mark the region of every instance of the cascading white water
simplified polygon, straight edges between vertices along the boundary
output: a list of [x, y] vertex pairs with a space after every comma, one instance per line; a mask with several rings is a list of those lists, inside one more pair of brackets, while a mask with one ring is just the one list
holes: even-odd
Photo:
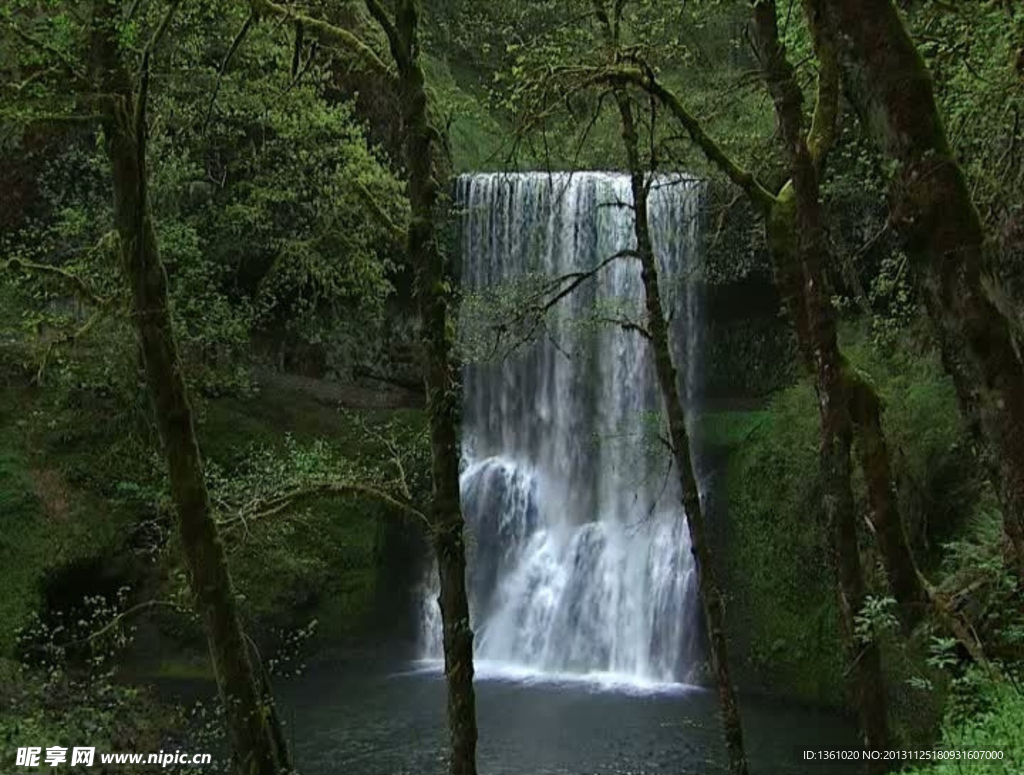
[[[643, 322], [643, 292], [638, 261], [626, 257], [614, 261], [556, 305], [535, 341], [508, 358], [466, 366], [462, 492], [470, 555], [468, 576], [477, 658], [538, 672], [618, 675], [629, 681], [685, 681], [695, 659], [696, 586], [689, 540], [668, 455], [654, 437], [660, 404], [648, 342], [618, 322]], [[459, 179], [458, 202], [463, 211], [463, 286], [471, 293], [541, 274], [550, 278], [588, 271], [612, 255], [634, 247], [630, 181], [622, 174], [578, 173], [477, 174]], [[651, 192], [650, 221], [660, 266], [663, 304], [671, 316], [682, 389], [692, 406], [699, 372], [700, 300], [691, 273], [697, 268], [701, 183], [682, 175], [658, 178]], [[422, 646], [425, 657], [441, 656], [436, 572], [432, 572], [422, 596]]]

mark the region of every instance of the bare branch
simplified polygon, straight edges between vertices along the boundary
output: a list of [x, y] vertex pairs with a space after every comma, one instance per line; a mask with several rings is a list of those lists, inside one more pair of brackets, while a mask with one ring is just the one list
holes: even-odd
[[407, 234], [406, 229], [396, 224], [373, 195], [361, 181], [355, 181], [354, 186], [356, 191], [363, 200], [379, 223], [387, 232], [396, 249], [400, 251], [405, 251]]
[[[81, 298], [97, 306], [103, 306], [110, 303], [110, 297], [100, 297], [82, 277], [61, 267], [33, 262], [16, 258], [8, 261], [5, 266], [10, 270], [15, 271], [22, 269], [34, 272], [53, 275], [68, 283]], [[116, 234], [110, 233], [102, 238], [94, 250], [100, 249], [106, 246], [112, 235], [116, 238]]]
[[75, 344], [86, 336], [103, 320], [107, 318], [117, 298], [113, 297], [104, 304], [79, 328], [51, 341], [46, 348], [35, 376], [35, 383], [41, 386], [50, 357], [55, 349], [62, 346]]
[[239, 31], [234, 38], [219, 68], [213, 92], [203, 122], [201, 133], [205, 135], [221, 87], [222, 81], [231, 60], [253, 25], [256, 19], [255, 12], [249, 14]]
[[408, 63], [406, 52], [394, 23], [378, 0], [365, 0], [365, 4], [369, 12], [384, 32], [388, 40], [391, 53], [400, 69], [406, 67]]
[[381, 502], [397, 512], [421, 521], [429, 527], [431, 523], [427, 515], [414, 506], [411, 502], [399, 498], [378, 487], [358, 483], [332, 482], [325, 481], [309, 483], [268, 499], [256, 501], [247, 505], [222, 523], [228, 527], [237, 523], [246, 523], [251, 520], [267, 518], [283, 512], [310, 498], [331, 496], [335, 497], [358, 496]]
[[119, 625], [124, 619], [141, 611], [156, 607], [168, 607], [180, 612], [183, 611], [182, 607], [178, 604], [171, 601], [159, 600], [149, 600], [138, 604], [117, 615], [107, 624], [100, 629], [86, 637], [73, 643], [89, 643], [101, 637]]
[[651, 341], [651, 334], [649, 330], [641, 324], [624, 317], [598, 317], [597, 321], [617, 326], [628, 332], [633, 332], [638, 334], [645, 339]]
[[[550, 310], [585, 282], [593, 277], [614, 261], [624, 258], [639, 258], [637, 251], [628, 249], [620, 251], [605, 259], [594, 268], [585, 272], [568, 273], [560, 276], [551, 282], [548, 286], [532, 296], [528, 301], [530, 306], [514, 318], [514, 322], [520, 322], [532, 314], [542, 315]], [[566, 282], [570, 282], [567, 286], [558, 291], [554, 296], [541, 304], [542, 298]]]
[[181, 4], [181, 0], [172, 0], [158, 27], [151, 38], [147, 45], [147, 51], [153, 54], [155, 51], [169, 27], [173, 17], [177, 9]]

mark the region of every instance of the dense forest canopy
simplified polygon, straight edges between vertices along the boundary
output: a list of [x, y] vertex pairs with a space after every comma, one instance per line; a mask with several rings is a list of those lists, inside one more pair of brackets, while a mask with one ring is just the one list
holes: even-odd
[[[677, 587], [693, 572], [693, 615], [685, 621], [701, 656], [670, 678], [716, 689], [707, 772], [803, 771], [766, 750], [756, 697], [831, 709], [865, 750], [998, 750], [1007, 773], [1024, 766], [1024, 595], [1024, 6], [1005, 0], [507, 0], [10, 0], [0, 8], [0, 627], [0, 758], [9, 764], [31, 747], [88, 745], [105, 750], [216, 750], [212, 772], [302, 773], [311, 738], [293, 721], [294, 687], [310, 662], [417, 640], [415, 619], [434, 628], [446, 695], [430, 707], [448, 723], [442, 765], [454, 775], [518, 767], [486, 758], [497, 700], [473, 667], [495, 630], [478, 587], [507, 580], [554, 487], [521, 484], [542, 467], [510, 448], [494, 450], [509, 490], [480, 506], [479, 403], [490, 428], [526, 416], [530, 433], [499, 427], [498, 438], [554, 438], [558, 450], [593, 450], [583, 499], [601, 500], [601, 466], [622, 439], [667, 472], [638, 529], [671, 512]], [[605, 399], [608, 379], [631, 413], [623, 437], [563, 417]], [[989, 772], [989, 762], [874, 761], [866, 771]], [[595, 647], [601, 662], [558, 673], [615, 672], [612, 656]], [[191, 715], [175, 681], [201, 684]], [[662, 772], [637, 749], [625, 757], [636, 771]], [[568, 577], [584, 563], [576, 545], [560, 560]], [[597, 610], [615, 596], [580, 593]], [[813, 749], [815, 729], [792, 741]]]

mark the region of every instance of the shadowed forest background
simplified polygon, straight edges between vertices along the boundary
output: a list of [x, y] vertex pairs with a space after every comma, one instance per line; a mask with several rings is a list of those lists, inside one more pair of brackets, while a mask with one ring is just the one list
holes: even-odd
[[[1008, 0], [506, 0], [7, 0], [0, 10], [0, 751], [5, 773], [20, 746], [88, 745], [104, 751], [214, 750], [213, 774], [448, 772], [480, 772], [805, 772], [795, 751], [826, 746], [1003, 751], [1001, 762], [872, 763], [867, 772], [1024, 772], [1024, 5]], [[518, 358], [573, 359], [575, 342], [605, 340], [642, 364], [646, 378], [595, 366], [567, 392], [622, 397], [645, 388], [623, 440], [582, 428], [567, 450], [625, 444], [665, 476], [650, 505], [674, 514], [673, 547], [693, 579], [686, 664], [633, 677], [674, 687], [698, 685], [693, 738], [662, 694], [563, 695], [548, 687], [524, 696], [473, 669], [473, 648], [496, 654], [477, 589], [484, 559], [508, 547], [486, 532], [472, 488], [476, 447], [502, 396], [522, 397], [510, 434], [555, 427], [531, 378], [500, 384]], [[621, 231], [583, 266], [561, 262], [554, 247], [538, 265], [496, 266], [521, 243], [606, 227]], [[546, 706], [551, 730], [575, 715], [564, 763], [507, 742], [502, 712], [526, 719]], [[399, 673], [426, 653], [430, 685], [369, 682], [373, 669]], [[624, 265], [629, 304], [602, 307], [597, 286]], [[563, 234], [553, 227], [559, 195], [618, 196], [577, 207]], [[630, 730], [620, 750], [603, 754], [593, 718]], [[665, 264], [668, 241], [686, 265]]]

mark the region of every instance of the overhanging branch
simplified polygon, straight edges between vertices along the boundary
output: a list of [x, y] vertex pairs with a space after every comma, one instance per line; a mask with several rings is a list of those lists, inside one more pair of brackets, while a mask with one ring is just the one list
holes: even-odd
[[729, 156], [704, 130], [699, 120], [688, 111], [676, 95], [659, 82], [650, 70], [624, 67], [605, 71], [598, 74], [598, 78], [612, 84], [636, 86], [656, 97], [683, 126], [692, 140], [701, 150], [707, 159], [725, 173], [733, 183], [742, 188], [757, 207], [763, 212], [769, 211], [775, 203], [775, 198], [756, 178], [751, 172], [743, 168]]
[[409, 502], [375, 486], [358, 483], [336, 482], [325, 481], [323, 482], [312, 482], [292, 489], [279, 495], [250, 503], [222, 522], [225, 527], [240, 523], [246, 525], [251, 521], [268, 518], [286, 511], [309, 499], [319, 497], [362, 497], [377, 501], [387, 506], [396, 512], [421, 521], [429, 527], [430, 521], [425, 513], [421, 511]]

